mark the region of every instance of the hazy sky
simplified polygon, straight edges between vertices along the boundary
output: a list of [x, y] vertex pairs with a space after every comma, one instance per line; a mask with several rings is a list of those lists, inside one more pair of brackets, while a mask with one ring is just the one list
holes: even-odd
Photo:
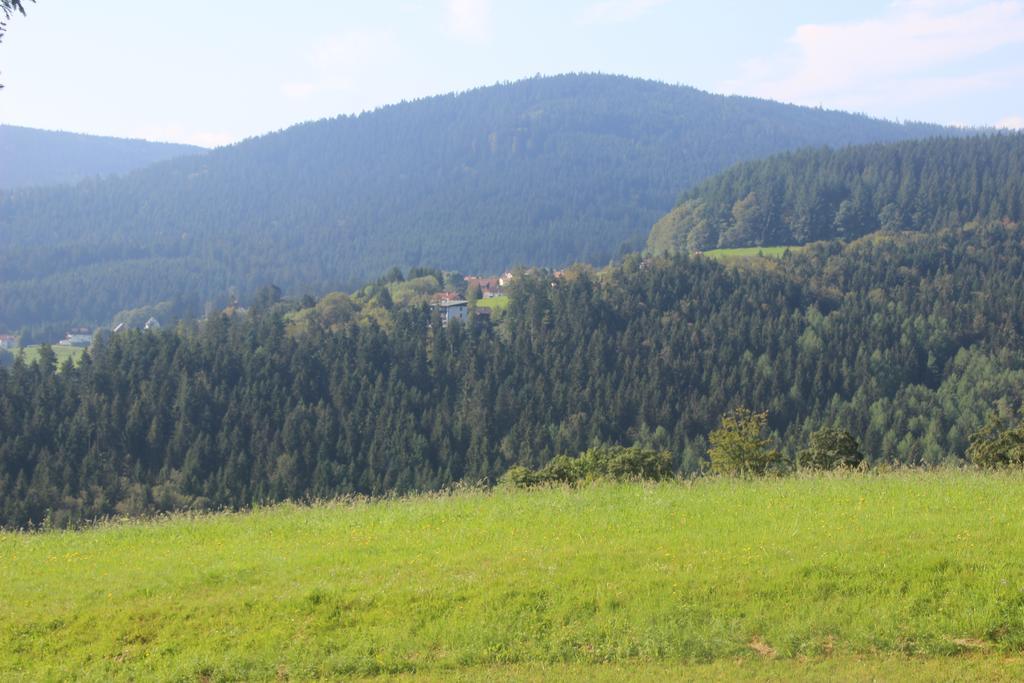
[[367, 110], [387, 103], [535, 75], [578, 71], [619, 73], [690, 85], [716, 92], [755, 95], [789, 102], [857, 111], [888, 118], [963, 124], [1024, 127], [1024, 0], [747, 1], [631, 0], [276, 0], [98, 0], [38, 0], [25, 17], [13, 19], [0, 50], [0, 123], [215, 146], [308, 120]]

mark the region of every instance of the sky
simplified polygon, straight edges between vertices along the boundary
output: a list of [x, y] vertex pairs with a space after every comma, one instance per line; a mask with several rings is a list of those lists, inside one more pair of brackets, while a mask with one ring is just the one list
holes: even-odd
[[40, 0], [10, 22], [0, 54], [0, 124], [218, 146], [311, 120], [369, 110], [395, 102], [545, 74], [595, 72], [631, 75], [726, 94], [750, 95], [799, 104], [859, 112], [882, 118], [977, 126], [1024, 127], [1024, 0], [830, 0], [826, 2], [716, 0], [329, 0], [182, 0], [172, 3], [149, 0]]

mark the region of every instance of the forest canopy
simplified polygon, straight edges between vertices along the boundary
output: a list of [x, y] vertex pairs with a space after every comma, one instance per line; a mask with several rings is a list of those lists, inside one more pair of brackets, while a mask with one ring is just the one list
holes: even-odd
[[[494, 482], [513, 465], [538, 470], [559, 455], [576, 455], [603, 443], [672, 454], [672, 470], [689, 475], [709, 467], [707, 435], [720, 426], [722, 415], [742, 406], [764, 417], [763, 434], [773, 465], [792, 466], [802, 449], [829, 451], [817, 459], [920, 464], [964, 462], [974, 435], [993, 414], [1005, 423], [1016, 415], [1024, 383], [1024, 234], [1018, 225], [998, 223], [966, 229], [874, 235], [846, 245], [824, 242], [776, 260], [754, 259], [727, 265], [705, 257], [630, 258], [602, 272], [580, 267], [557, 278], [542, 270], [517, 276], [506, 312], [496, 322], [442, 325], [423, 302], [394, 303], [377, 285], [358, 293], [304, 302], [267, 296], [262, 309], [236, 310], [160, 331], [120, 333], [96, 345], [77, 366], [54, 367], [53, 354], [40, 354], [44, 362], [0, 370], [0, 523], [15, 526], [49, 520], [59, 525], [107, 514], [243, 506], [266, 501], [439, 489], [454, 482]], [[826, 426], [851, 435], [860, 450], [837, 438], [815, 437]]]
[[740, 164], [686, 193], [676, 207], [654, 225], [648, 240], [648, 252], [701, 251], [718, 248], [779, 245], [798, 245], [820, 240], [853, 239], [877, 231], [934, 231], [975, 222], [1006, 221], [1019, 222], [1024, 218], [1024, 134], [1002, 133], [966, 138], [938, 138], [885, 145], [871, 145], [837, 149], [807, 149]]

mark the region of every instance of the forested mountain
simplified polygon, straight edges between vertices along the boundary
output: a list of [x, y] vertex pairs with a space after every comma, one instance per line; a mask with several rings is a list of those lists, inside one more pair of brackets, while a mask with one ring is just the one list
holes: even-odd
[[127, 173], [161, 161], [183, 156], [205, 153], [205, 149], [188, 145], [163, 143], [43, 130], [0, 124], [0, 188], [7, 190], [28, 187], [72, 183], [88, 178]]
[[291, 294], [353, 288], [393, 266], [428, 265], [452, 270], [494, 272], [515, 264], [558, 265], [578, 260], [604, 263], [624, 246], [640, 249], [650, 225], [673, 205], [680, 191], [736, 162], [802, 146], [892, 141], [941, 133], [947, 129], [921, 124], [901, 125], [860, 116], [739, 97], [727, 97], [649, 81], [601, 75], [570, 75], [532, 79], [390, 106], [369, 113], [309, 123], [198, 156], [171, 161], [123, 177], [66, 188], [13, 192], [0, 197], [0, 329], [48, 323], [106, 323], [119, 310], [165, 301], [197, 313], [206, 300], [223, 301], [232, 288], [243, 297], [272, 281]]
[[219, 317], [173, 331], [120, 333], [85, 356], [80, 366], [56, 370], [48, 353], [41, 364], [0, 369], [0, 524], [17, 525], [49, 519], [58, 524], [116, 511], [133, 513], [188, 507], [241, 506], [261, 501], [435, 488], [459, 480], [493, 480], [512, 465], [540, 466], [557, 453], [576, 453], [599, 441], [672, 449], [680, 470], [693, 473], [705, 460], [704, 437], [727, 409], [739, 405], [769, 412], [769, 424], [790, 456], [821, 425], [838, 425], [856, 435], [872, 462], [935, 463], [962, 458], [969, 436], [993, 409], [1012, 417], [1024, 391], [1024, 231], [1017, 225], [998, 223], [965, 230], [873, 235], [850, 244], [820, 243], [776, 261], [755, 259], [728, 267], [705, 257], [630, 258], [599, 274], [578, 267], [557, 280], [542, 272], [518, 277], [505, 318], [498, 323], [440, 326], [425, 306], [396, 306], [371, 287], [363, 297], [333, 296], [299, 312], [269, 296], [249, 316]]
[[933, 231], [976, 221], [1024, 220], [1024, 134], [1005, 133], [963, 138], [938, 138], [885, 145], [868, 145], [835, 150], [826, 148], [802, 150], [737, 165], [686, 193], [674, 210], [660, 220], [651, 231], [648, 242], [649, 252], [694, 251], [724, 247], [791, 245], [836, 238], [852, 239], [875, 231]]

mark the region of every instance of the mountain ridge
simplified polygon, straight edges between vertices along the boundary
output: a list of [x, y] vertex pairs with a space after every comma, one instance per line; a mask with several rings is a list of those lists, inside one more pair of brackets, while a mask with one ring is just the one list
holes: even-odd
[[0, 196], [0, 229], [11, 246], [0, 259], [0, 326], [105, 322], [120, 310], [172, 299], [196, 313], [203, 303], [249, 294], [271, 281], [292, 293], [316, 293], [359, 286], [393, 266], [427, 265], [452, 270], [493, 272], [517, 264], [555, 266], [574, 261], [606, 262], [616, 254], [641, 248], [650, 225], [673, 205], [680, 191], [741, 160], [809, 145], [898, 140], [958, 131], [925, 124], [901, 124], [748, 98], [708, 94], [692, 88], [623, 77], [587, 74], [541, 77], [391, 105], [363, 114], [304, 123], [193, 157], [168, 161], [122, 177], [65, 188], [27, 191]]
[[155, 163], [182, 156], [206, 153], [206, 149], [192, 145], [34, 128], [4, 124], [0, 124], [0, 156], [5, 162], [0, 168], [0, 188], [10, 190], [32, 187], [71, 184], [90, 178], [131, 172]]
[[933, 231], [979, 221], [1024, 221], [1024, 133], [1002, 132], [963, 138], [937, 138], [831, 149], [827, 148], [804, 149], [739, 164], [683, 194], [676, 207], [653, 226], [648, 239], [648, 252], [700, 251], [717, 248], [793, 245], [838, 238], [853, 239], [878, 231]]

